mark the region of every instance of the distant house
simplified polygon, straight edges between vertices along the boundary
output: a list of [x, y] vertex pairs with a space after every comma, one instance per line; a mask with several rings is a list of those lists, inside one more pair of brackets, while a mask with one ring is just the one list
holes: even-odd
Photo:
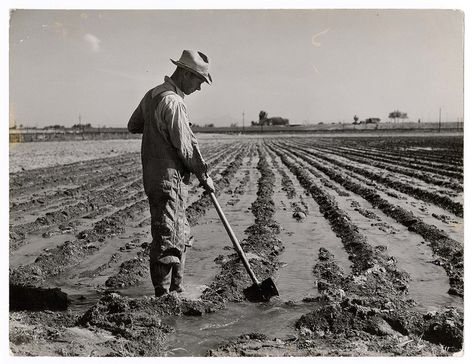
[[281, 117], [272, 117], [262, 120], [262, 125], [269, 126], [284, 126], [289, 125], [289, 120]]
[[379, 118], [368, 118], [362, 123], [369, 124], [377, 124], [382, 120]]

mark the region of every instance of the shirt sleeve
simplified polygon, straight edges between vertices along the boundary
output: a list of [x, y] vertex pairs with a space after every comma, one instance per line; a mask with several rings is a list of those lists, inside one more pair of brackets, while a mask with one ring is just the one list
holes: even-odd
[[196, 175], [198, 179], [202, 179], [204, 174], [209, 169], [201, 154], [197, 140], [190, 127], [186, 108], [184, 104], [176, 100], [171, 100], [168, 104], [164, 111], [164, 116], [165, 122], [168, 128], [171, 143], [176, 149], [180, 158], [188, 170]]
[[143, 133], [144, 127], [144, 118], [141, 106], [141, 102], [133, 113], [127, 125], [129, 132], [136, 134], [139, 133]]

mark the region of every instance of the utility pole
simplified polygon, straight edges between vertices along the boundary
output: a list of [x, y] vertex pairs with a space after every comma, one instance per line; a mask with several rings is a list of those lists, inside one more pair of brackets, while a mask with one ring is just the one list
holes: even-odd
[[440, 132], [441, 126], [441, 108], [439, 108], [439, 119], [438, 128], [438, 132]]
[[79, 130], [81, 134], [81, 136], [83, 140], [85, 139], [84, 136], [84, 131], [82, 127], [81, 122], [82, 118], [80, 113], [79, 115]]

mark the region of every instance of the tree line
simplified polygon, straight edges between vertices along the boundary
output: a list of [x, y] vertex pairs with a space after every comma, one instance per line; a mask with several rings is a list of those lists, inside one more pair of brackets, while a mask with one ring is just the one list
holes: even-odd
[[[388, 114], [388, 118], [394, 120], [392, 121], [396, 122], [400, 119], [404, 120], [408, 118], [408, 114], [399, 110], [394, 110]], [[380, 122], [381, 120], [380, 118], [376, 118], [372, 117], [362, 121], [359, 121], [359, 117], [355, 114], [353, 118], [354, 120], [353, 124], [357, 125], [358, 124], [376, 124]], [[420, 118], [419, 121], [420, 123]]]

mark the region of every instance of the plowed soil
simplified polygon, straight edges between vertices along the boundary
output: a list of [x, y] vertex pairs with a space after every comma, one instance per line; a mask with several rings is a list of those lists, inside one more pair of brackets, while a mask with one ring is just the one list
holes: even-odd
[[[87, 143], [86, 149], [62, 144], [30, 143], [10, 147], [10, 348], [12, 355], [57, 356], [448, 356], [463, 351], [463, 136], [436, 136], [312, 137], [257, 137], [235, 136], [200, 137], [203, 155], [209, 163], [216, 188], [216, 195], [260, 282], [272, 276], [280, 295], [267, 302], [253, 302], [243, 291], [252, 284], [222, 225], [208, 195], [203, 192], [196, 180], [190, 181], [187, 214], [196, 243], [188, 250], [183, 293], [155, 298], [149, 275], [150, 217], [141, 179], [139, 141]], [[57, 150], [68, 156], [61, 160]]]

